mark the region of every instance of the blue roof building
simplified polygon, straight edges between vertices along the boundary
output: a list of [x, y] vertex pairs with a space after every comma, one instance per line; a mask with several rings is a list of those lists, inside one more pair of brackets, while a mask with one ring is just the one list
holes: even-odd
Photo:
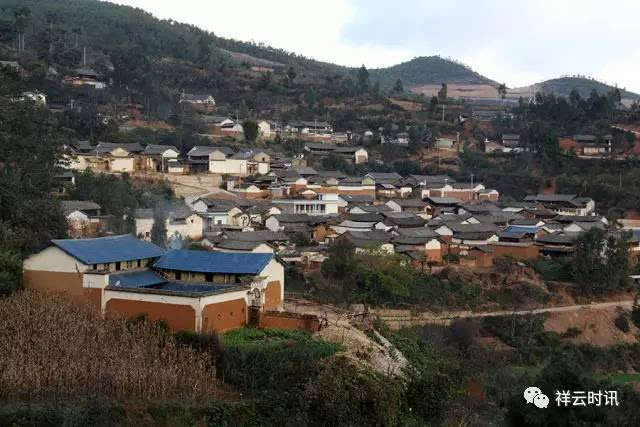
[[274, 254], [268, 253], [229, 253], [202, 251], [183, 250], [170, 250], [156, 261], [153, 267], [157, 269], [194, 272], [201, 273], [236, 275], [257, 275], [275, 258]]
[[80, 239], [67, 239], [51, 240], [52, 244], [81, 262], [86, 265], [111, 263], [154, 258], [162, 256], [165, 251], [152, 243], [140, 240], [133, 236], [134, 235], [122, 235], [96, 238]]

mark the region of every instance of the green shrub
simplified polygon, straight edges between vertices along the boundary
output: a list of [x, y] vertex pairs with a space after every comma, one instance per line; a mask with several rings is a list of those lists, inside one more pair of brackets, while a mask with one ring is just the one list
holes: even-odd
[[22, 259], [18, 253], [10, 250], [0, 249], [0, 297], [2, 296], [9, 295], [22, 288]]
[[339, 345], [315, 339], [308, 332], [273, 329], [259, 329], [241, 328], [226, 333], [222, 338], [224, 350], [222, 359], [218, 369], [219, 375], [224, 381], [254, 392], [267, 393], [274, 391], [300, 390], [303, 384], [318, 373], [318, 361], [332, 355], [341, 349]]
[[640, 328], [640, 307], [636, 306], [635, 305], [631, 312], [630, 316], [633, 323], [636, 327]]
[[339, 357], [322, 364], [321, 373], [304, 387], [305, 407], [309, 420], [315, 420], [315, 425], [334, 425], [389, 426], [398, 425], [404, 400], [403, 386], [399, 380], [356, 368], [344, 358]]
[[539, 274], [540, 274], [545, 281], [571, 281], [572, 277], [571, 278], [570, 259], [568, 258], [548, 259], [541, 257], [536, 258], [536, 259], [529, 261], [529, 265]]

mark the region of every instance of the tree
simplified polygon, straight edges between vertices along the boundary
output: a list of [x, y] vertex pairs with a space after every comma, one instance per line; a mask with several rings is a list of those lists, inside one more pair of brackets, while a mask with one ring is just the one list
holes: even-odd
[[439, 101], [438, 97], [434, 96], [433, 95], [429, 103], [429, 110], [431, 113], [435, 112], [436, 109], [439, 102]]
[[441, 88], [438, 93], [438, 100], [441, 101], [446, 101], [448, 97], [447, 90], [447, 85], [446, 83], [442, 83]]
[[365, 66], [363, 64], [360, 69], [358, 71], [357, 78], [358, 92], [361, 94], [367, 92], [369, 88], [369, 73]]
[[31, 10], [27, 7], [21, 7], [14, 11], [14, 19], [16, 31], [18, 35], [18, 52], [24, 51], [25, 47], [25, 43], [24, 34], [26, 27], [28, 26], [31, 15]]
[[57, 199], [53, 196], [55, 177], [59, 170], [59, 164], [63, 162], [64, 144], [68, 143], [68, 137], [61, 129], [57, 116], [29, 102], [13, 102], [9, 100], [19, 95], [22, 89], [22, 83], [16, 71], [0, 68], [0, 155], [1, 162], [0, 168], [0, 245], [25, 255], [41, 246], [52, 239], [66, 237], [67, 225]]
[[393, 90], [396, 93], [400, 93], [404, 92], [403, 84], [401, 79], [398, 78], [395, 83]]
[[303, 98], [304, 96], [304, 101], [309, 107], [313, 107], [315, 104], [317, 100], [317, 95], [315, 90], [312, 86], [308, 86], [304, 93]]
[[498, 86], [498, 93], [503, 100], [505, 99], [507, 92], [507, 88], [505, 83], [503, 83]]
[[355, 265], [353, 261], [355, 248], [352, 243], [345, 239], [338, 239], [328, 248], [328, 257], [321, 266], [322, 274], [329, 278], [338, 278], [345, 279], [349, 277], [354, 270]]
[[198, 54], [197, 61], [203, 64], [208, 63], [211, 55], [211, 49], [208, 38], [203, 35], [198, 40]]
[[244, 133], [245, 140], [248, 142], [253, 142], [257, 139], [259, 131], [256, 121], [250, 119], [246, 119], [242, 124]]
[[297, 232], [295, 233], [294, 233], [291, 239], [292, 243], [293, 243], [298, 247], [306, 247], [311, 246], [312, 242], [308, 233], [302, 232]]
[[16, 251], [9, 249], [0, 249], [0, 297], [8, 295], [21, 288], [22, 286], [22, 259]]
[[153, 225], [151, 229], [150, 236], [152, 242], [162, 248], [166, 248], [167, 244], [166, 214], [162, 208], [157, 207], [154, 211], [154, 220]]
[[571, 266], [573, 280], [582, 292], [589, 295], [610, 292], [626, 288], [629, 284], [630, 265], [629, 258], [629, 236], [625, 233], [614, 235], [607, 235], [605, 231], [593, 228], [579, 236], [575, 243], [575, 250]]
[[292, 85], [297, 75], [295, 69], [294, 70], [293, 66], [290, 66], [287, 71], [287, 76], [288, 82], [291, 86]]

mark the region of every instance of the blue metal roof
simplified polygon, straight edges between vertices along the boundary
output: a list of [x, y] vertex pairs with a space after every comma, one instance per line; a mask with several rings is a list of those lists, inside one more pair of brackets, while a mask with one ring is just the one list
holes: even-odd
[[539, 229], [541, 227], [533, 226], [525, 226], [509, 225], [504, 231], [508, 233], [536, 233]]
[[109, 285], [126, 288], [137, 288], [166, 283], [167, 281], [164, 277], [150, 270], [145, 270], [141, 271], [126, 272], [115, 274], [110, 274], [109, 279]]
[[154, 268], [173, 270], [207, 273], [232, 274], [246, 274], [257, 275], [270, 262], [274, 255], [269, 253], [227, 253], [203, 251], [181, 250], [170, 250], [154, 263]]
[[227, 290], [231, 290], [235, 288], [227, 285], [201, 284], [189, 284], [181, 282], [169, 282], [163, 284], [151, 287], [152, 289], [156, 289], [176, 292], [195, 293], [208, 293], [218, 291]]
[[52, 240], [51, 243], [75, 258], [85, 264], [97, 264], [117, 262], [159, 257], [163, 255], [165, 251], [159, 247], [151, 243], [140, 240], [132, 235], [119, 235], [106, 237], [86, 239], [74, 239]]

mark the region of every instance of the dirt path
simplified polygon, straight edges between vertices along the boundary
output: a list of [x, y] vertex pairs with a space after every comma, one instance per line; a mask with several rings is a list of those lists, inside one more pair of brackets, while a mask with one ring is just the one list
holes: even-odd
[[[447, 324], [456, 319], [465, 318], [476, 318], [500, 316], [525, 315], [548, 313], [568, 312], [582, 310], [600, 310], [615, 307], [632, 308], [633, 300], [614, 301], [575, 305], [548, 307], [526, 310], [509, 310], [486, 312], [456, 311], [437, 313], [429, 312], [413, 313], [409, 310], [370, 309], [368, 314], [379, 317], [388, 323], [390, 327], [394, 328], [432, 323]], [[290, 297], [285, 300], [285, 308], [289, 311], [306, 314], [315, 314], [322, 317], [326, 316], [329, 321], [339, 322], [359, 313], [343, 309], [329, 305], [315, 303], [304, 298]]]
[[565, 306], [547, 307], [528, 310], [510, 310], [487, 312], [479, 312], [463, 311], [438, 313], [438, 314], [426, 312], [418, 314], [412, 314], [405, 310], [372, 310], [372, 314], [378, 316], [389, 324], [393, 328], [432, 323], [447, 324], [456, 319], [465, 318], [475, 318], [518, 315], [527, 315], [545, 313], [549, 313], [568, 312], [582, 310], [600, 310], [615, 307], [631, 308], [633, 305], [633, 300], [617, 301]]

